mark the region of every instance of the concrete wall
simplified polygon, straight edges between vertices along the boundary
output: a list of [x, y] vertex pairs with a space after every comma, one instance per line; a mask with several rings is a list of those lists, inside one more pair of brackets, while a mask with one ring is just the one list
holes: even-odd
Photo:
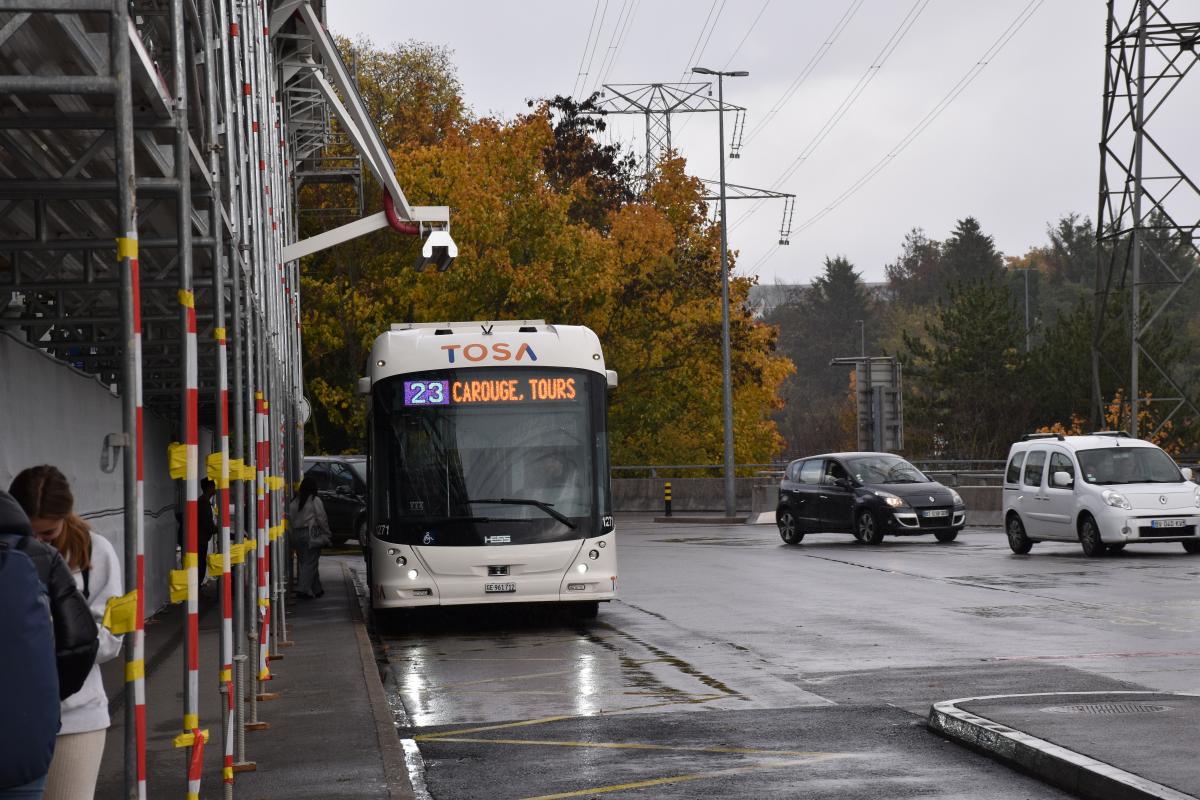
[[[121, 398], [100, 383], [5, 335], [0, 335], [0, 487], [7, 488], [17, 473], [29, 466], [49, 463], [61, 469], [71, 483], [78, 513], [87, 519], [97, 533], [109, 539], [124, 562], [123, 485], [123, 464], [110, 474], [99, 469], [104, 436], [122, 431]], [[168, 571], [175, 567], [177, 523], [174, 516], [175, 490], [166, 468], [170, 425], [147, 414], [144, 433], [145, 475], [145, 570], [147, 615], [168, 603]]]

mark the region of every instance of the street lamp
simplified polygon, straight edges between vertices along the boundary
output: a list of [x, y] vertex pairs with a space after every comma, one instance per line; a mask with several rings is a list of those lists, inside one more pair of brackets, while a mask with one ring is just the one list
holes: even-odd
[[1025, 349], [1027, 353], [1031, 351], [1031, 332], [1029, 314], [1029, 281], [1028, 283], [1029, 272], [1035, 268], [1027, 267], [1025, 268], [1014, 268], [1011, 270], [1024, 273], [1024, 302], [1025, 324]]
[[724, 480], [725, 512], [727, 517], [736, 516], [736, 500], [734, 478], [734, 457], [733, 442], [729, 296], [725, 164], [725, 152], [723, 122], [723, 77], [744, 77], [749, 75], [748, 71], [721, 71], [700, 67], [692, 67], [692, 73], [716, 76], [718, 81], [719, 156], [720, 160], [719, 189], [721, 228], [722, 323], [722, 369], [723, 391], [724, 457]]

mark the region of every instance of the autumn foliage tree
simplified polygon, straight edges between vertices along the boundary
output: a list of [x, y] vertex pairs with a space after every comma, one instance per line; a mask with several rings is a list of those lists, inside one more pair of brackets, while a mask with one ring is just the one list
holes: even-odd
[[[473, 119], [465, 111], [447, 51], [413, 43], [378, 52], [366, 42], [344, 43], [358, 63], [363, 95], [389, 149], [401, 183], [412, 205], [450, 205], [458, 258], [447, 273], [411, 270], [418, 242], [383, 230], [312, 257], [301, 264], [306, 383], [315, 410], [308, 431], [308, 448], [331, 453], [362, 448], [364, 408], [352, 391], [372, 341], [393, 322], [516, 318], [588, 325], [601, 337], [609, 367], [621, 373], [621, 384], [611, 397], [610, 430], [613, 463], [717, 463], [721, 452], [720, 314], [720, 236], [707, 217], [701, 183], [686, 174], [682, 160], [667, 162], [640, 195], [634, 193], [632, 161], [616, 149], [601, 147], [591, 135], [596, 127], [573, 102], [562, 99], [533, 104], [528, 113], [511, 120]], [[750, 280], [734, 277], [730, 289], [737, 459], [744, 462], [770, 460], [781, 445], [769, 416], [790, 363], [773, 352], [775, 330], [756, 321], [745, 308]], [[436, 100], [424, 113], [396, 107], [395, 97]], [[367, 180], [368, 211], [378, 208], [379, 188]], [[306, 199], [314, 204], [344, 202], [344, 198], [316, 193]]]

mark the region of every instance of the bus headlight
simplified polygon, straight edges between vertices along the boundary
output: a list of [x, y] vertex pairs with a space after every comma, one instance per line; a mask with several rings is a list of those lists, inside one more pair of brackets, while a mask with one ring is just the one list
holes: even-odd
[[576, 570], [582, 574], [587, 572], [588, 568], [586, 564], [581, 563], [577, 565]]
[[588, 552], [589, 559], [594, 560], [599, 558], [600, 554], [598, 550], [593, 549]]
[[407, 577], [411, 580], [415, 580], [418, 576], [418, 571], [415, 569], [410, 569], [407, 574]]
[[396, 564], [399, 566], [404, 566], [407, 564], [407, 560], [405, 556], [401, 555], [396, 557]]

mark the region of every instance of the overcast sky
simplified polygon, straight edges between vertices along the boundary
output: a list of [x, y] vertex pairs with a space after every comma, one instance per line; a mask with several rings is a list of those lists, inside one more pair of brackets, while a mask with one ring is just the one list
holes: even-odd
[[[930, 237], [943, 239], [961, 216], [975, 215], [1003, 252], [1015, 256], [1044, 241], [1046, 224], [1071, 211], [1095, 217], [1104, 54], [1105, 4], [1091, 0], [824, 0], [519, 0], [462, 0], [437, 6], [381, 0], [337, 0], [328, 4], [329, 25], [337, 34], [369, 36], [378, 46], [411, 39], [446, 45], [452, 50], [467, 102], [476, 112], [510, 118], [525, 111], [525, 99], [589, 91], [599, 83], [676, 82], [691, 65], [748, 70], [750, 77], [725, 79], [726, 101], [749, 109], [742, 157], [726, 163], [728, 181], [797, 194], [791, 246], [777, 247], [783, 202], [770, 200], [745, 220], [753, 201], [730, 202], [731, 248], [740, 252], [738, 271], [757, 274], [763, 283], [809, 281], [827, 255], [846, 255], [869, 281], [883, 279], [884, 265], [896, 257], [907, 230], [922, 226]], [[717, 177], [718, 131], [716, 113], [674, 116], [675, 144], [698, 177]], [[937, 117], [869, 182], [815, 222], [799, 230], [889, 154], [968, 75], [976, 77]], [[643, 154], [644, 128], [638, 117], [611, 117], [613, 136]], [[998, 52], [994, 45], [1027, 15], [1025, 23]], [[840, 108], [844, 111], [815, 148], [811, 144]]]

